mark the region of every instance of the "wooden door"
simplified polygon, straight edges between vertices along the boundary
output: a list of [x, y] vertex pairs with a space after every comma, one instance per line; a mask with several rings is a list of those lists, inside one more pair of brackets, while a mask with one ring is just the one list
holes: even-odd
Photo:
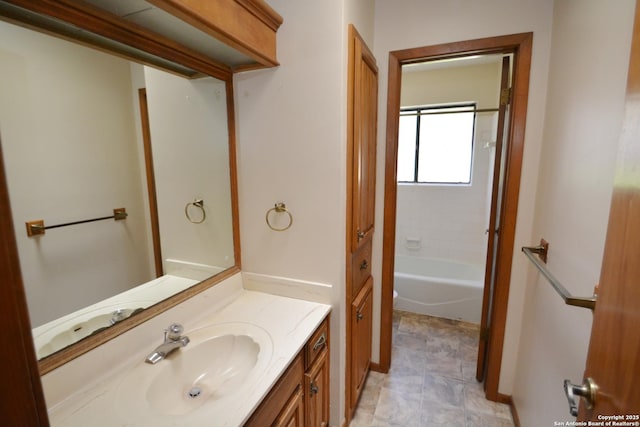
[[351, 320], [353, 327], [353, 332], [351, 342], [352, 347], [351, 362], [352, 371], [351, 376], [352, 381], [351, 400], [350, 404], [353, 409], [357, 402], [369, 369], [372, 341], [372, 296], [373, 280], [370, 276], [358, 296], [354, 299], [351, 310]]
[[[377, 117], [377, 67], [375, 59], [361, 37], [353, 35], [353, 54], [351, 68], [353, 74], [352, 87], [350, 92], [351, 120], [350, 126], [352, 141], [352, 152], [350, 161], [352, 173], [351, 240], [351, 251], [354, 252], [372, 238], [374, 227], [376, 160]], [[351, 25], [350, 31], [356, 32]]]
[[640, 119], [640, 2], [636, 2], [635, 20], [627, 85], [626, 108], [620, 141], [619, 153], [599, 287], [584, 378], [591, 378], [598, 387], [593, 408], [589, 409], [583, 400], [580, 406], [579, 420], [603, 421], [601, 416], [621, 416], [623, 421], [635, 423], [640, 422], [640, 387], [634, 383], [640, 379]]
[[497, 259], [497, 240], [499, 236], [500, 217], [502, 197], [501, 182], [504, 175], [503, 164], [503, 156], [504, 140], [508, 135], [508, 122], [507, 117], [510, 101], [510, 75], [511, 65], [510, 56], [505, 56], [502, 61], [500, 95], [498, 117], [492, 188], [489, 225], [487, 230], [488, 236], [482, 309], [476, 373], [476, 380], [484, 381], [486, 355], [488, 350], [488, 343], [490, 323], [489, 322], [491, 305], [495, 283], [495, 275]]

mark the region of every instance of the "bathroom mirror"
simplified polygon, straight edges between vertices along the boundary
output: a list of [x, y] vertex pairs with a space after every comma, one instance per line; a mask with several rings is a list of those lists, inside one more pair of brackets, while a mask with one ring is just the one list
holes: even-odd
[[239, 268], [233, 141], [233, 111], [231, 82], [208, 77], [188, 79], [52, 36], [0, 21], [0, 134], [21, 268], [41, 372], [47, 371], [189, 297], [198, 287], [209, 286]]

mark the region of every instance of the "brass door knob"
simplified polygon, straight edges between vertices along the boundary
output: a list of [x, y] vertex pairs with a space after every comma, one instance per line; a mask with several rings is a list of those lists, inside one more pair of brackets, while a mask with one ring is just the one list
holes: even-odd
[[578, 402], [580, 398], [584, 399], [587, 409], [592, 409], [595, 404], [597, 386], [592, 378], [586, 378], [581, 385], [576, 385], [571, 383], [570, 380], [564, 379], [564, 390], [568, 400], [570, 408], [570, 413], [573, 417], [578, 415]]

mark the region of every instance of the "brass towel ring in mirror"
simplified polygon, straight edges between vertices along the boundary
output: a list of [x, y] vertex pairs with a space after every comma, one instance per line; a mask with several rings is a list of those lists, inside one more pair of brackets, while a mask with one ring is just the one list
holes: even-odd
[[[286, 204], [279, 202], [275, 204], [274, 208], [269, 209], [266, 214], [266, 221], [269, 228], [275, 231], [284, 231], [290, 228], [293, 222], [293, 218], [291, 213], [286, 209]], [[277, 213], [286, 213], [289, 218], [289, 223], [285, 227], [279, 228], [274, 227], [270, 222], [269, 216], [272, 211], [274, 211]]]
[[[203, 199], [196, 199], [192, 202], [188, 202], [185, 206], [185, 215], [186, 217], [191, 223], [196, 224], [200, 224], [204, 222], [206, 218], [206, 214], [205, 210], [203, 206], [204, 204]], [[191, 216], [189, 212], [189, 210], [190, 206], [194, 206], [200, 209], [202, 217], [200, 220], [194, 220]]]

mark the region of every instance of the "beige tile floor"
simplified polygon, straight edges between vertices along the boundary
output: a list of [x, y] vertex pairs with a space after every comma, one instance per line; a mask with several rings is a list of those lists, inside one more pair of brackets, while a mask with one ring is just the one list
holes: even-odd
[[478, 325], [398, 311], [394, 311], [392, 363], [389, 374], [370, 372], [351, 426], [356, 427], [392, 426], [403, 427], [443, 426], [454, 427], [509, 427], [514, 425], [508, 405], [492, 402], [485, 399], [482, 387], [475, 379], [478, 335]]

